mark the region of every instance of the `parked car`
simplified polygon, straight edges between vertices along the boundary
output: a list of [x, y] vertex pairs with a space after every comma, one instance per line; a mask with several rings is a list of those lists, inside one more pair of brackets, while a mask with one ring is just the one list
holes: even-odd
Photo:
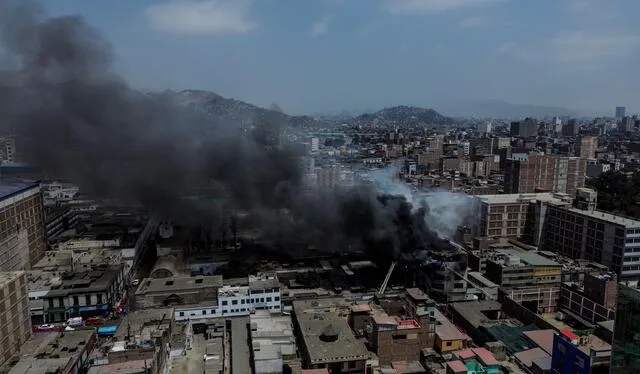
[[104, 319], [100, 317], [90, 317], [86, 319], [85, 324], [87, 326], [96, 326], [104, 324]]
[[76, 327], [81, 326], [83, 325], [83, 321], [82, 317], [71, 317], [73, 318], [69, 318], [65, 324], [65, 326]]

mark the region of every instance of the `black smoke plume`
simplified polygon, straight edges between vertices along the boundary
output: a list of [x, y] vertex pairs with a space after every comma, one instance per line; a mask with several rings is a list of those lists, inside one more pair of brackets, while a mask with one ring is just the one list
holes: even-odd
[[[260, 230], [264, 243], [285, 248], [307, 243], [329, 250], [362, 246], [384, 253], [394, 253], [427, 247], [437, 237], [426, 225], [427, 206], [414, 207], [401, 196], [379, 196], [371, 186], [310, 194], [303, 192], [297, 154], [285, 145], [275, 145], [274, 137], [280, 124], [262, 118], [248, 136], [237, 126], [178, 107], [165, 101], [161, 95], [152, 97], [133, 90], [112, 71], [113, 57], [108, 43], [78, 16], [48, 18], [35, 3], [23, 0], [0, 0], [0, 121], [17, 132], [23, 142], [20, 153], [27, 162], [42, 167], [48, 175], [73, 180], [85, 192], [94, 196], [114, 198], [145, 206], [153, 213], [181, 222], [194, 223], [220, 218], [219, 204], [209, 204], [212, 199], [230, 209], [248, 212], [247, 222]], [[188, 199], [184, 197], [203, 190], [209, 199]]]

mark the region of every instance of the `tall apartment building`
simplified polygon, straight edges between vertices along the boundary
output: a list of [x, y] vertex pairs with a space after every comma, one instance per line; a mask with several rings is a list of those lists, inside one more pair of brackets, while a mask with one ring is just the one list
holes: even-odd
[[538, 135], [539, 127], [538, 123], [534, 120], [528, 118], [521, 122], [512, 122], [510, 126], [510, 135], [513, 137], [532, 137]]
[[46, 242], [44, 226], [44, 219], [43, 200], [39, 182], [3, 181], [0, 184], [0, 271], [7, 271], [24, 270], [37, 262], [43, 255], [46, 248]]
[[31, 322], [28, 298], [27, 283], [25, 272], [20, 271], [12, 272], [0, 273], [0, 365], [18, 354], [21, 346], [31, 335]]
[[582, 136], [580, 140], [580, 150], [579, 157], [583, 159], [596, 159], [596, 152], [598, 145], [598, 138], [594, 136]]
[[620, 106], [615, 108], [615, 117], [619, 119], [620, 119], [626, 116], [626, 107], [622, 106]]
[[11, 137], [0, 137], [0, 163], [11, 163], [15, 162], [16, 154], [15, 139]]
[[505, 194], [547, 192], [558, 192], [573, 195], [578, 188], [584, 187], [585, 179], [586, 165], [587, 161], [578, 157], [562, 157], [550, 155], [525, 155], [525, 157], [508, 159], [505, 161], [504, 190]]
[[561, 132], [562, 136], [569, 137], [573, 137], [577, 135], [579, 130], [579, 125], [575, 119], [569, 119], [566, 124], [562, 125], [562, 130]]
[[618, 275], [619, 281], [635, 287], [640, 283], [640, 221], [615, 215], [595, 209], [596, 194], [593, 190], [581, 189], [573, 205], [548, 203], [542, 237], [542, 248], [568, 257], [585, 259], [599, 263], [606, 266]]

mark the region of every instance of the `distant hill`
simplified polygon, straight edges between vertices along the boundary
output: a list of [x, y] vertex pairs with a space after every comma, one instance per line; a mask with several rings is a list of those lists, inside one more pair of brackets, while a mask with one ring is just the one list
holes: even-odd
[[576, 117], [594, 115], [584, 110], [573, 110], [561, 107], [549, 106], [543, 106], [524, 104], [518, 104], [510, 103], [498, 100], [469, 100], [464, 101], [444, 103], [440, 105], [434, 105], [437, 109], [450, 116], [459, 117], [478, 117], [482, 118], [487, 117], [495, 118], [516, 119], [527, 117], [541, 118], [558, 116], [561, 117]]
[[452, 118], [444, 116], [432, 109], [428, 109], [410, 106], [396, 106], [394, 107], [386, 108], [373, 113], [363, 114], [353, 118], [349, 122], [356, 125], [376, 123], [382, 125], [412, 126], [423, 125], [421, 126], [440, 125], [451, 125], [455, 122]]
[[301, 127], [314, 126], [320, 123], [318, 120], [309, 116], [293, 116], [283, 113], [281, 109], [275, 105], [270, 109], [260, 107], [238, 100], [224, 97], [213, 92], [198, 90], [188, 90], [176, 91], [168, 90], [163, 92], [147, 94], [151, 96], [194, 111], [212, 117], [217, 120], [239, 125], [249, 126], [265, 118], [275, 121], [282, 125], [294, 127]]

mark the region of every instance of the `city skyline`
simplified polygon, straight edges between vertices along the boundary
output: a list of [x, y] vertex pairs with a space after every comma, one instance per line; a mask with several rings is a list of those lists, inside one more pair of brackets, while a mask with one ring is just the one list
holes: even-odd
[[621, 25], [634, 21], [632, 15], [639, 5], [629, 0], [602, 2], [584, 0], [524, 2], [510, 0], [376, 0], [323, 0], [311, 3], [261, 0], [172, 0], [132, 2], [116, 0], [107, 8], [77, 0], [58, 0], [45, 3], [51, 15], [79, 14], [100, 31], [113, 46], [116, 57], [116, 70], [135, 88], [156, 90], [169, 89], [202, 89], [262, 106], [276, 103], [288, 113], [313, 113], [330, 111], [374, 109], [402, 104], [432, 107], [447, 114], [446, 107], [472, 100], [491, 99], [542, 106], [559, 106], [574, 110], [613, 114], [615, 106], [626, 106], [629, 113], [637, 113], [639, 96], [634, 89], [640, 83], [634, 68], [639, 56], [640, 35]]

